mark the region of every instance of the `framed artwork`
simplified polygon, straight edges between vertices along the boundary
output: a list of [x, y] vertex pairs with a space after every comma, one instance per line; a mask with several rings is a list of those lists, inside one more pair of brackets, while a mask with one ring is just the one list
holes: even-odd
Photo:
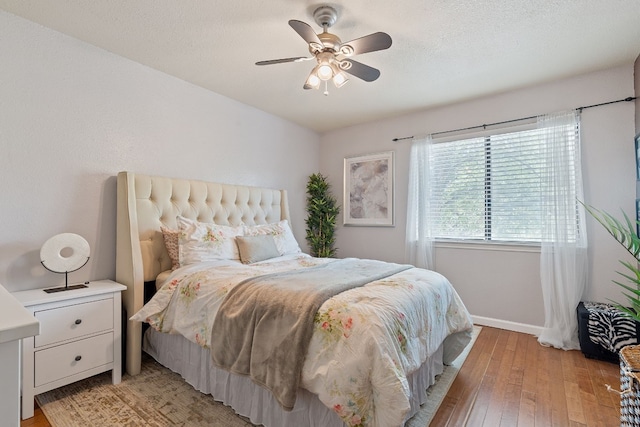
[[[636, 197], [640, 197], [640, 134], [635, 136], [635, 148], [636, 170]], [[640, 237], [640, 198], [637, 198], [635, 206], [636, 210], [636, 234]]]
[[394, 151], [390, 151], [344, 158], [344, 225], [365, 226], [394, 226]]
[[635, 148], [636, 168], [636, 179], [640, 181], [640, 134], [637, 134], [635, 138]]
[[636, 199], [636, 205], [635, 203], [636, 213], [636, 235], [639, 236], [640, 236], [640, 199]]

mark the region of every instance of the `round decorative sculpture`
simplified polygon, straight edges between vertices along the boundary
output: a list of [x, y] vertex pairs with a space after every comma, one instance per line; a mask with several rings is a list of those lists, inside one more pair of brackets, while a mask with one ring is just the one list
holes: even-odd
[[72, 289], [84, 288], [87, 285], [80, 285], [68, 286], [68, 273], [78, 270], [86, 264], [90, 257], [90, 248], [89, 244], [82, 236], [72, 233], [63, 233], [54, 236], [47, 240], [43, 245], [40, 252], [41, 264], [48, 270], [57, 273], [65, 273], [65, 288], [59, 288], [45, 289], [45, 292], [54, 292]]

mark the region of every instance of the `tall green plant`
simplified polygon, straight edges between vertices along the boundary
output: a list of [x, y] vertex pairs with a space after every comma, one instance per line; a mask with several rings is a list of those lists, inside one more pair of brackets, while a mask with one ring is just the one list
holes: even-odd
[[636, 228], [637, 224], [631, 221], [623, 210], [624, 222], [617, 219], [605, 212], [583, 204], [588, 213], [596, 219], [614, 238], [619, 243], [636, 259], [635, 263], [620, 260], [620, 263], [629, 271], [626, 273], [616, 272], [632, 284], [631, 285], [622, 283], [616, 280], [612, 281], [627, 291], [622, 294], [627, 298], [628, 306], [612, 301], [618, 309], [637, 321], [640, 321], [640, 270], [637, 263], [640, 262], [640, 238], [637, 233]]
[[307, 187], [307, 200], [306, 239], [309, 244], [311, 255], [318, 257], [334, 257], [336, 253], [334, 246], [335, 242], [335, 234], [336, 219], [340, 210], [336, 200], [331, 193], [330, 189], [330, 185], [325, 177], [320, 172], [309, 176]]

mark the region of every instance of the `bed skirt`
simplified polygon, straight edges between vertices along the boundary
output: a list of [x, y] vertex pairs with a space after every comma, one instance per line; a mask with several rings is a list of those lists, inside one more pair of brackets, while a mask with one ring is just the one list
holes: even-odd
[[[235, 412], [250, 419], [252, 423], [269, 427], [346, 427], [335, 412], [324, 405], [316, 395], [303, 388], [299, 390], [295, 406], [291, 412], [284, 411], [268, 390], [253, 383], [249, 377], [232, 374], [211, 365], [211, 352], [179, 335], [160, 333], [150, 327], [144, 335], [143, 350], [164, 366], [179, 374], [197, 390], [213, 396], [215, 400], [233, 408]], [[410, 419], [419, 409], [420, 405], [426, 402], [427, 396], [426, 389], [435, 382], [435, 377], [443, 372], [442, 354], [442, 345], [432, 357], [423, 364], [420, 369], [408, 376], [408, 381], [412, 394]]]

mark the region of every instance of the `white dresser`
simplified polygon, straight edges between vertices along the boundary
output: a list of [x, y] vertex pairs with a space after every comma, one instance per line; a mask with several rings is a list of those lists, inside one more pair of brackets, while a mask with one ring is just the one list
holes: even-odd
[[12, 294], [40, 323], [40, 335], [30, 338], [23, 339], [22, 352], [22, 419], [33, 417], [34, 408], [33, 400], [36, 395], [108, 370], [112, 370], [112, 381], [114, 385], [121, 381], [121, 291], [126, 290], [125, 286], [109, 280], [87, 282], [88, 287], [53, 293], [47, 293], [40, 289], [16, 292]]
[[21, 340], [39, 334], [39, 322], [0, 284], [0, 412], [1, 416], [0, 423], [3, 427], [20, 427], [20, 348]]

